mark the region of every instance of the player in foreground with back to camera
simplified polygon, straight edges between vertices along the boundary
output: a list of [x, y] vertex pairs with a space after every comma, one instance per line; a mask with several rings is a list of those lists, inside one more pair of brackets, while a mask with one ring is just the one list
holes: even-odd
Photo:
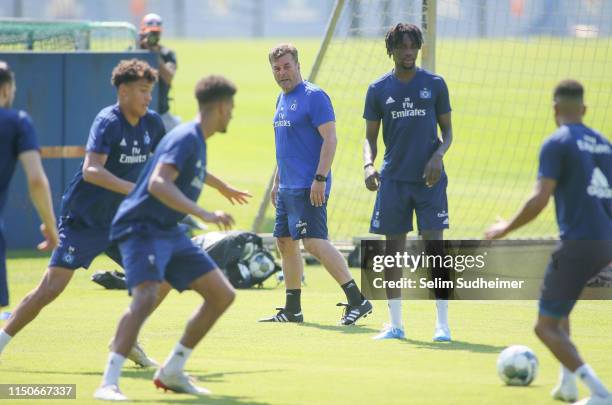
[[539, 312], [535, 333], [561, 363], [559, 383], [552, 391], [553, 398], [568, 402], [576, 401], [578, 394], [576, 375], [580, 378], [589, 389], [591, 396], [577, 403], [593, 405], [612, 405], [612, 395], [599, 379], [592, 368], [584, 362], [570, 338], [569, 316], [587, 281], [612, 262], [612, 189], [609, 184], [612, 179], [612, 145], [603, 135], [583, 124], [582, 120], [586, 110], [583, 100], [584, 90], [582, 85], [574, 80], [564, 80], [557, 85], [554, 92], [554, 116], [558, 129], [546, 139], [540, 150], [538, 177], [533, 194], [516, 215], [509, 221], [500, 220], [485, 233], [486, 239], [499, 239], [535, 219], [548, 203], [550, 196], [554, 194], [556, 213], [561, 242], [553, 253], [545, 274], [539, 305]]
[[[58, 242], [58, 238], [49, 183], [42, 165], [36, 133], [29, 115], [24, 111], [11, 109], [15, 97], [16, 85], [14, 74], [6, 62], [0, 60], [0, 215], [5, 205], [8, 197], [8, 188], [18, 159], [21, 163], [26, 175], [30, 197], [42, 222], [39, 229], [46, 240], [38, 245], [38, 249], [43, 251], [55, 248]], [[6, 246], [0, 221], [0, 308], [9, 305], [9, 296], [6, 267]], [[0, 331], [0, 351], [10, 338]]]
[[[370, 232], [386, 236], [386, 254], [392, 255], [405, 249], [407, 233], [413, 230], [413, 212], [416, 211], [418, 229], [428, 254], [437, 254], [443, 237], [443, 230], [449, 227], [448, 205], [446, 192], [447, 178], [443, 164], [443, 158], [450, 146], [453, 138], [448, 88], [443, 78], [416, 66], [416, 59], [423, 43], [422, 33], [416, 25], [400, 23], [391, 28], [386, 35], [385, 42], [388, 56], [392, 57], [395, 65], [392, 71], [384, 75], [369, 86], [366, 97], [363, 117], [366, 121], [366, 138], [363, 149], [365, 185], [369, 191], [378, 191], [371, 221]], [[405, 338], [402, 322], [401, 290], [387, 290], [390, 322], [374, 339]], [[451, 341], [451, 335], [448, 323], [448, 290], [435, 289], [437, 317], [433, 341]], [[384, 158], [380, 173], [376, 170], [374, 163], [377, 156], [377, 140], [382, 120], [385, 149]], [[448, 268], [434, 268], [434, 277], [448, 277]], [[400, 269], [390, 269], [385, 273], [390, 277], [397, 277]], [[442, 136], [438, 138], [438, 125]]]
[[207, 212], [196, 204], [204, 184], [217, 189], [232, 202], [247, 203], [248, 193], [233, 189], [211, 174], [206, 172], [207, 156], [206, 140], [218, 132], [225, 133], [234, 107], [233, 97], [237, 88], [222, 76], [210, 76], [198, 81], [195, 92], [200, 112], [200, 120], [180, 125], [163, 138], [133, 190], [120, 206], [112, 225], [111, 238], [118, 242], [125, 268], [127, 284], [132, 296], [132, 301], [119, 323], [101, 385], [93, 396], [98, 399], [118, 401], [128, 400], [120, 391], [118, 386], [122, 365], [142, 326], [155, 307], [160, 284], [165, 280], [179, 291], [194, 289], [204, 300], [188, 322], [181, 338], [162, 367], [157, 370], [153, 381], [157, 387], [181, 393], [200, 395], [210, 393], [206, 389], [196, 386], [184, 370], [185, 363], [195, 347], [234, 300], [234, 290], [212, 259], [186, 236], [178, 223], [186, 214], [194, 215], [206, 222], [220, 224], [227, 230], [233, 223], [232, 217], [221, 211]]
[[[121, 257], [117, 247], [109, 238], [111, 221], [121, 201], [132, 189], [153, 148], [166, 131], [158, 114], [148, 109], [151, 98], [151, 93], [157, 79], [157, 72], [144, 61], [133, 59], [120, 61], [112, 72], [111, 83], [117, 90], [117, 103], [101, 110], [92, 123], [87, 143], [85, 158], [63, 195], [59, 225], [59, 246], [54, 250], [48, 267], [39, 285], [22, 300], [0, 333], [0, 353], [12, 337], [37, 317], [38, 313], [59, 296], [71, 280], [76, 269], [87, 268], [99, 254], [104, 253], [121, 266]], [[129, 353], [129, 358], [142, 367], [156, 366], [155, 362], [148, 357], [136, 343]], [[163, 300], [170, 288], [167, 284], [160, 290], [158, 303]]]
[[274, 316], [259, 320], [263, 322], [303, 322], [301, 303], [301, 282], [304, 268], [300, 248], [300, 238], [306, 250], [318, 259], [343, 290], [349, 303], [338, 303], [345, 308], [339, 324], [350, 325], [372, 312], [372, 305], [361, 293], [350, 273], [345, 259], [328, 239], [326, 207], [331, 187], [331, 167], [337, 144], [334, 110], [330, 98], [322, 89], [302, 79], [297, 50], [292, 44], [280, 44], [271, 50], [268, 56], [274, 77], [282, 92], [277, 98], [274, 125], [277, 165], [271, 199], [276, 209], [274, 232], [282, 259], [282, 266], [286, 288], [286, 303]]

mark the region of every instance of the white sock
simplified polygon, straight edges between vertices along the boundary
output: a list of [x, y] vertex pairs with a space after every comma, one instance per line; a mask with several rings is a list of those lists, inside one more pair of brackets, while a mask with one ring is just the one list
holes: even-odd
[[560, 367], [559, 380], [559, 384], [562, 385], [571, 384], [575, 385], [576, 383], [576, 375], [564, 366], [562, 364]]
[[580, 378], [583, 382], [589, 389], [592, 396], [607, 397], [610, 393], [599, 379], [592, 368], [588, 364], [584, 364], [575, 371], [575, 375]]
[[391, 326], [395, 328], [403, 329], [402, 320], [402, 299], [389, 299], [388, 302]]
[[122, 367], [126, 359], [125, 357], [119, 354], [114, 352], [110, 352], [108, 358], [107, 366], [104, 373], [103, 378], [102, 386], [113, 385], [118, 385], [118, 383], [121, 372]]
[[184, 346], [180, 343], [178, 343], [170, 354], [163, 366], [164, 370], [169, 374], [173, 374], [182, 372], [184, 368], [186, 362], [193, 350]]
[[1, 330], [0, 333], [0, 353], [2, 352], [5, 346], [9, 343], [12, 338], [11, 336], [7, 334], [4, 330]]
[[448, 328], [448, 300], [437, 299], [436, 302], [437, 313], [436, 324], [436, 328]]

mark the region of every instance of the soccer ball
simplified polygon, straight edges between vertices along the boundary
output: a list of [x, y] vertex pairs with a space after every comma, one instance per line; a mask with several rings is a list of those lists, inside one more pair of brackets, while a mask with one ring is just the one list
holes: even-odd
[[511, 386], [527, 386], [535, 379], [538, 369], [538, 359], [531, 349], [522, 345], [513, 345], [503, 350], [500, 354], [497, 361], [497, 368], [498, 374], [504, 383]]
[[253, 255], [249, 260], [249, 269], [253, 277], [258, 278], [263, 278], [266, 274], [274, 269], [275, 264], [265, 253], [259, 252]]

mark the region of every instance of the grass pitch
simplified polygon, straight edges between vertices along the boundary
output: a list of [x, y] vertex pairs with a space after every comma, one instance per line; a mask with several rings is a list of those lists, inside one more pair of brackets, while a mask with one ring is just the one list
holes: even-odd
[[[257, 324], [257, 318], [271, 315], [275, 306], [284, 304], [283, 288], [268, 280], [265, 289], [240, 291], [233, 307], [195, 351], [187, 367], [214, 395], [206, 399], [156, 392], [151, 381], [153, 371], [126, 366], [121, 382], [122, 391], [135, 402], [146, 404], [218, 403], [223, 404], [441, 404], [555, 404], [548, 395], [557, 379], [558, 364], [531, 332], [538, 304], [531, 301], [455, 302], [449, 307], [454, 343], [433, 344], [434, 302], [410, 301], [403, 306], [407, 340], [375, 342], [370, 339], [388, 319], [385, 302], [376, 302], [374, 314], [356, 327], [336, 327], [341, 312], [335, 305], [344, 295], [321, 267], [308, 267], [303, 295], [304, 325]], [[456, 139], [445, 161], [449, 178], [450, 236], [478, 236], [497, 214], [509, 216], [528, 193], [535, 177], [537, 150], [543, 138], [554, 129], [549, 96], [555, 82], [570, 75], [585, 82], [590, 109], [585, 122], [611, 136], [610, 91], [612, 78], [605, 73], [610, 61], [610, 40], [594, 40], [583, 43], [544, 38], [536, 40], [462, 41], [439, 40], [437, 69], [449, 83]], [[239, 86], [234, 117], [227, 134], [218, 134], [209, 141], [209, 170], [230, 183], [255, 194], [250, 205], [230, 208], [222, 196], [206, 187], [199, 203], [208, 209], [226, 209], [236, 217], [238, 229], [250, 229], [274, 164], [274, 141], [271, 121], [278, 92], [267, 61], [267, 51], [280, 40], [269, 39], [252, 41], [166, 41], [178, 54], [178, 72], [173, 85], [172, 111], [188, 121], [197, 111], [192, 89], [200, 76], [222, 72]], [[94, 403], [92, 395], [102, 376], [109, 342], [118, 320], [129, 301], [126, 292], [106, 291], [89, 281], [90, 272], [78, 271], [66, 292], [10, 343], [0, 360], [0, 383], [77, 383], [77, 399], [66, 404]], [[318, 82], [330, 93], [337, 111], [340, 144], [334, 167], [335, 181], [329, 208], [331, 237], [362, 234], [367, 230], [373, 195], [364, 190], [361, 177], [362, 104], [367, 84], [391, 68], [381, 42], [339, 45], [331, 51]], [[580, 302], [573, 315], [573, 333], [582, 353], [606, 383], [612, 382], [610, 302]], [[172, 292], [142, 330], [141, 340], [149, 354], [162, 362], [180, 336], [186, 319], [198, 303], [196, 295], [188, 292], [181, 295]], [[540, 359], [539, 376], [529, 388], [506, 388], [497, 377], [495, 364], [498, 353], [511, 343], [530, 346]], [[13, 306], [37, 284], [49, 258], [16, 251], [7, 264]], [[320, 41], [296, 39], [305, 78], [309, 72]], [[538, 236], [554, 234], [552, 203], [543, 217], [521, 235]], [[103, 256], [94, 262], [92, 269], [117, 268]], [[272, 230], [273, 210], [268, 210], [264, 231]], [[356, 64], [365, 62], [370, 68], [361, 71]], [[18, 403], [44, 403], [25, 400]]]
[[[538, 303], [530, 301], [452, 302], [449, 307], [454, 343], [432, 343], [435, 307], [432, 301], [408, 301], [404, 303], [405, 341], [371, 341], [372, 337], [388, 317], [385, 302], [375, 302], [374, 313], [357, 326], [349, 327], [336, 326], [341, 314], [335, 303], [344, 300], [343, 294], [322, 267], [306, 267], [307, 286], [303, 288], [303, 308], [306, 322], [302, 325], [259, 324], [256, 319], [273, 314], [273, 307], [284, 302], [283, 286], [275, 287], [275, 280], [269, 280], [263, 289], [239, 291], [236, 302], [194, 352], [186, 369], [214, 394], [204, 399], [156, 391], [152, 383], [153, 371], [136, 368], [127, 360], [122, 376], [121, 389], [133, 402], [147, 404], [374, 404], [555, 404], [548, 394], [556, 382], [558, 366], [552, 356], [537, 340], [531, 330]], [[129, 301], [125, 291], [107, 291], [88, 280], [91, 272], [78, 271], [66, 291], [10, 343], [0, 359], [0, 383], [52, 383], [77, 385], [77, 400], [56, 401], [52, 403], [80, 404], [101, 403], [91, 398], [100, 381], [107, 355], [107, 346], [119, 318]], [[608, 338], [612, 325], [609, 302], [579, 302], [573, 316], [573, 333], [582, 353], [606, 383], [612, 381], [612, 365], [609, 361], [612, 344]], [[186, 319], [199, 303], [194, 292], [172, 293], [146, 323], [140, 338], [148, 354], [162, 362], [180, 337]], [[539, 375], [530, 387], [505, 387], [496, 375], [496, 358], [501, 349], [512, 344], [525, 344], [534, 350], [540, 361]], [[47, 263], [47, 257], [14, 256], [8, 262], [13, 305], [36, 285]], [[91, 269], [111, 269], [117, 266], [105, 257], [99, 257]], [[43, 401], [23, 400], [18, 403], [47, 403]], [[580, 387], [582, 396], [587, 394], [585, 387]]]
[[[509, 218], [530, 194], [537, 175], [537, 160], [541, 143], [555, 128], [552, 107], [552, 91], [557, 82], [568, 77], [579, 79], [585, 84], [587, 111], [584, 122], [610, 138], [612, 134], [612, 107], [609, 90], [612, 86], [612, 76], [606, 73], [612, 63], [612, 40], [608, 38], [593, 40], [565, 39], [540, 37], [527, 40], [515, 38], [488, 40], [439, 38], [436, 56], [436, 72], [442, 75], [448, 84], [453, 114], [454, 142], [444, 161], [449, 180], [448, 190], [450, 229], [446, 234], [449, 238], [479, 238], [498, 215]], [[167, 43], [178, 52], [178, 72], [173, 84], [173, 112], [188, 120], [197, 112], [192, 88], [200, 77], [213, 73], [226, 75], [237, 84], [236, 109], [227, 134], [217, 134], [209, 143], [209, 170], [239, 187], [251, 191], [254, 197], [250, 206], [230, 208], [242, 230], [251, 227], [275, 163], [274, 138], [272, 119], [279, 90], [272, 76], [266, 53], [281, 39], [235, 40], [174, 41]], [[362, 144], [365, 137], [363, 107], [367, 86], [394, 66], [386, 55], [382, 39], [333, 40], [315, 82], [329, 93], [336, 112], [338, 144], [333, 167], [333, 186], [328, 208], [330, 237], [335, 240], [351, 240], [353, 236], [367, 234], [375, 195], [365, 189], [363, 182]], [[558, 235], [552, 203], [537, 220], [515, 233], [514, 237], [552, 237]], [[320, 41], [315, 39], [293, 39], [299, 51], [303, 78], [308, 78]], [[206, 187], [200, 201], [206, 208], [226, 207], [225, 199]], [[271, 232], [273, 225], [273, 210], [269, 207], [262, 231]], [[383, 150], [381, 134], [377, 164], [380, 168]]]

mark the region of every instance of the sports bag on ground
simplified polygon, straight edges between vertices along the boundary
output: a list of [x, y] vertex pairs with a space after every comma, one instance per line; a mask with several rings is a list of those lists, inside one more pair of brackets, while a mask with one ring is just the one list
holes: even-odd
[[256, 233], [241, 231], [231, 231], [229, 232], [212, 232], [197, 236], [193, 240], [197, 245], [202, 247], [211, 257], [225, 274], [232, 285], [236, 288], [249, 288], [255, 285], [261, 286], [264, 281], [274, 274], [282, 270], [281, 266], [277, 264], [273, 255], [263, 245], [262, 239]]

